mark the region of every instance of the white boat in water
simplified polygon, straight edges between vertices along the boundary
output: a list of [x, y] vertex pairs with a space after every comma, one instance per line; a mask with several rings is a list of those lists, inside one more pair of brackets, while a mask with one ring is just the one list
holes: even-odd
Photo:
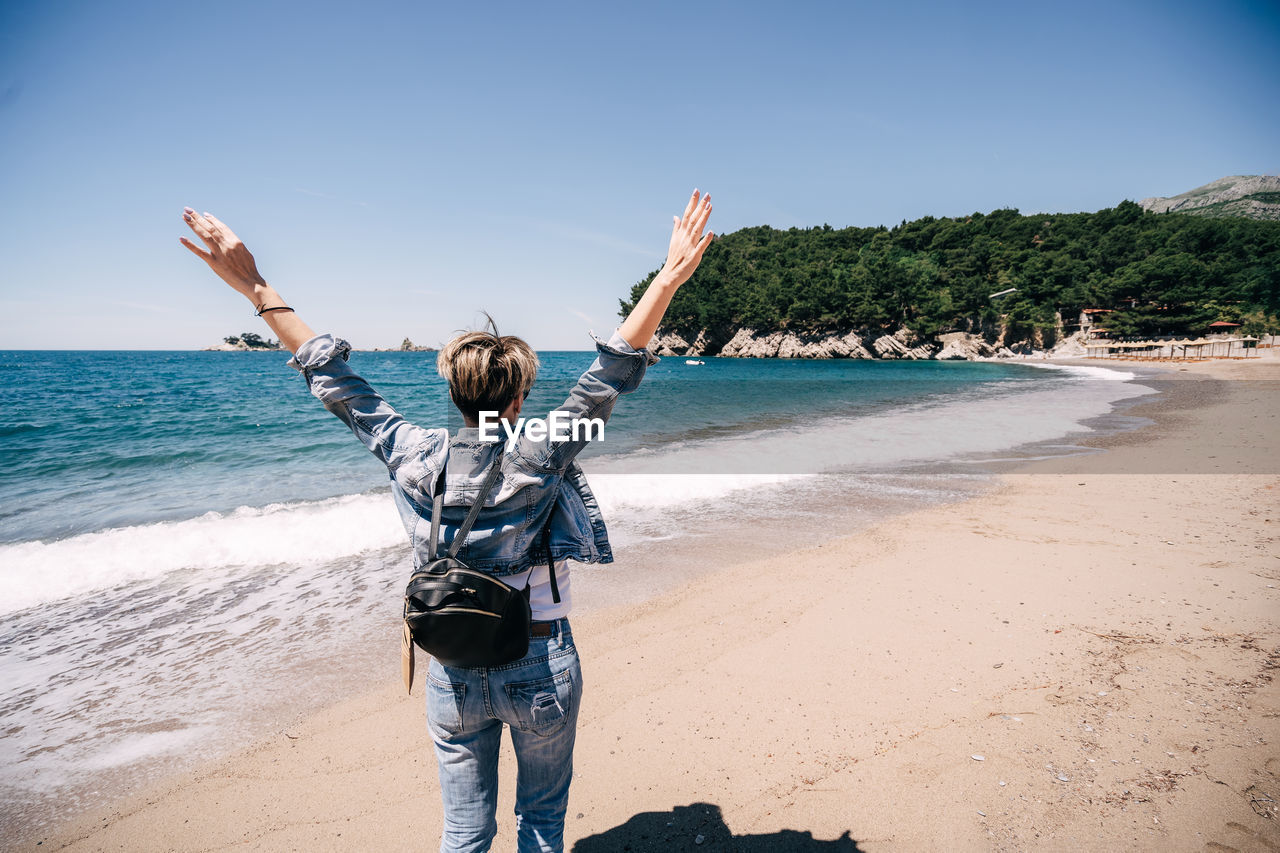
[[702, 360], [688, 359], [685, 360], [686, 365], [703, 365], [706, 363]]

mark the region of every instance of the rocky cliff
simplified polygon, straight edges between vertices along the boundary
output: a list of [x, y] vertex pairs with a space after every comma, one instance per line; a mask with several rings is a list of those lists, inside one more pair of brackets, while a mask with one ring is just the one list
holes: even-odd
[[874, 356], [863, 346], [861, 338], [855, 333], [849, 332], [842, 335], [830, 334], [799, 333], [788, 331], [759, 334], [750, 329], [739, 329], [730, 341], [720, 350], [719, 355], [734, 357], [828, 358], [870, 358]]
[[697, 356], [712, 355], [748, 358], [844, 358], [894, 360], [974, 360], [1050, 356], [1081, 356], [1085, 354], [1081, 332], [1060, 340], [1050, 349], [1033, 348], [1028, 341], [1018, 345], [1018, 350], [990, 344], [980, 335], [963, 332], [944, 333], [927, 341], [904, 327], [891, 335], [864, 336], [854, 332], [814, 333], [783, 331], [760, 334], [751, 329], [741, 328], [719, 350], [710, 345], [705, 331], [692, 343], [673, 333], [659, 334], [650, 349], [660, 356]]
[[942, 349], [933, 356], [939, 360], [975, 360], [981, 358], [996, 357], [999, 351], [980, 336], [962, 332], [956, 332], [937, 336]]
[[1157, 213], [1173, 212], [1220, 218], [1237, 217], [1266, 220], [1280, 220], [1280, 176], [1228, 176], [1173, 197], [1156, 197], [1144, 199], [1137, 203], [1147, 210]]

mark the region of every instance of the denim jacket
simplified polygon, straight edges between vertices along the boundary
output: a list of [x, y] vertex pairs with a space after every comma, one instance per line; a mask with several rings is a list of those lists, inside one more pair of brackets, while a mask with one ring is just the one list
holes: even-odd
[[[348, 365], [349, 343], [325, 333], [306, 341], [287, 364], [303, 373], [311, 391], [387, 468], [392, 484], [392, 496], [411, 543], [415, 568], [435, 558], [428, 552], [433, 495], [441, 468], [448, 459], [441, 527], [440, 553], [451, 543], [497, 454], [503, 454], [500, 476], [485, 500], [484, 507], [458, 555], [468, 566], [502, 576], [519, 573], [548, 558], [540, 537], [549, 517], [551, 557], [604, 564], [613, 559], [602, 514], [575, 457], [586, 444], [585, 438], [575, 441], [532, 440], [523, 433], [510, 453], [504, 453], [507, 434], [499, 428], [497, 442], [481, 441], [478, 428], [462, 428], [451, 441], [447, 428], [426, 429], [407, 422]], [[616, 331], [607, 343], [596, 338], [598, 357], [577, 383], [559, 410], [571, 417], [608, 419], [618, 396], [636, 390], [648, 366], [659, 360], [646, 350], [635, 350]]]

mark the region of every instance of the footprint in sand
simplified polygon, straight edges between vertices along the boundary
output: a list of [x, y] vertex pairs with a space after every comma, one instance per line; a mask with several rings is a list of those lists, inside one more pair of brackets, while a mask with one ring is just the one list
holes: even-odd
[[1280, 843], [1256, 832], [1236, 822], [1228, 822], [1224, 828], [1224, 835], [1233, 843], [1226, 843], [1218, 841], [1210, 841], [1205, 844], [1205, 850], [1217, 853], [1246, 853], [1250, 851], [1280, 851]]

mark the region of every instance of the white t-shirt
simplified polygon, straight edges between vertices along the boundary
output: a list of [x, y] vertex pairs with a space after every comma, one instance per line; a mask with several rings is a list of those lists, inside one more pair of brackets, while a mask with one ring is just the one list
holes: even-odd
[[529, 572], [503, 577], [504, 582], [517, 589], [523, 589], [527, 579], [530, 587], [530, 600], [532, 619], [536, 621], [549, 621], [568, 616], [571, 608], [570, 573], [567, 560], [561, 560], [556, 562], [556, 578], [561, 600], [559, 604], [554, 602], [551, 589], [549, 569], [545, 562], [534, 565]]

